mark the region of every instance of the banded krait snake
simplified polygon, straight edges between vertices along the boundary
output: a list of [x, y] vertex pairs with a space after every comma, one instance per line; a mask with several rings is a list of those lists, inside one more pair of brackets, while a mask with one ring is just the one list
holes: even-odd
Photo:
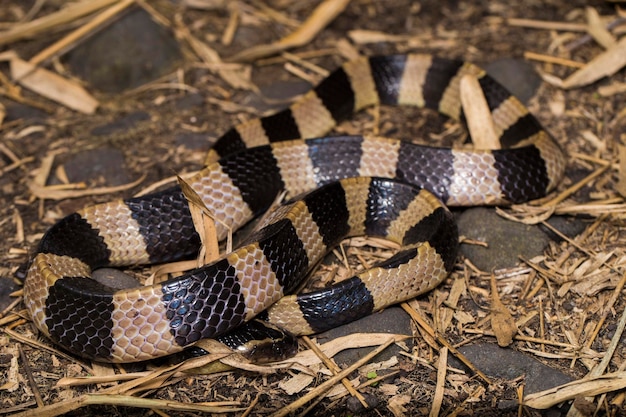
[[[342, 66], [285, 111], [236, 126], [220, 138], [208, 155], [206, 168], [188, 181], [217, 219], [218, 237], [225, 238], [228, 227], [236, 229], [269, 207], [281, 189], [294, 196], [323, 187], [303, 200], [279, 207], [240, 248], [209, 265], [162, 284], [116, 291], [88, 278], [93, 268], [165, 262], [197, 255], [199, 244], [185, 199], [178, 186], [148, 196], [96, 205], [65, 217], [44, 235], [23, 286], [26, 304], [37, 327], [55, 342], [78, 355], [102, 361], [121, 362], [144, 360], [176, 352], [202, 338], [212, 338], [229, 331], [265, 310], [270, 320], [297, 334], [317, 332], [434, 288], [453, 267], [457, 245], [456, 229], [448, 212], [423, 187], [451, 205], [513, 204], [541, 197], [557, 185], [564, 168], [564, 157], [558, 146], [522, 104], [481, 69], [468, 63], [419, 54], [358, 59]], [[376, 104], [408, 105], [432, 108], [454, 119], [462, 119], [458, 82], [465, 73], [475, 75], [484, 91], [503, 149], [490, 151], [456, 150], [420, 146], [399, 140], [357, 136], [291, 140], [320, 137], [357, 110]], [[327, 250], [347, 235], [370, 234], [386, 237], [404, 245], [398, 254], [376, 267], [331, 288], [302, 296], [280, 297], [294, 290]], [[361, 176], [382, 177], [341, 180]]]

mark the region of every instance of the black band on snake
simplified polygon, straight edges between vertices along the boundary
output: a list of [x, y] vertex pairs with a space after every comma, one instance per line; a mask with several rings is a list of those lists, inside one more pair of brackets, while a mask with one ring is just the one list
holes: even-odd
[[[295, 334], [310, 334], [335, 326], [428, 291], [438, 285], [453, 267], [457, 249], [456, 228], [448, 211], [431, 193], [450, 205], [514, 204], [541, 197], [554, 188], [564, 171], [565, 159], [559, 147], [522, 104], [481, 69], [467, 63], [422, 54], [366, 58], [346, 63], [285, 111], [236, 126], [219, 139], [207, 156], [207, 166], [188, 182], [217, 219], [218, 236], [222, 238], [268, 208], [282, 189], [291, 197], [311, 193], [277, 208], [239, 248], [213, 263], [161, 284], [116, 291], [89, 278], [93, 268], [166, 262], [196, 255], [199, 245], [186, 201], [179, 187], [143, 197], [93, 206], [64, 218], [47, 232], [30, 267], [24, 288], [25, 302], [37, 327], [54, 342], [79, 355], [100, 361], [127, 362], [144, 360], [177, 352], [201, 339], [221, 336], [264, 311], [270, 321]], [[394, 139], [360, 136], [324, 137], [334, 126], [360, 109], [376, 104], [408, 105], [432, 108], [454, 119], [463, 119], [459, 95], [459, 81], [464, 74], [476, 75], [484, 92], [503, 149], [487, 151], [425, 147]], [[295, 290], [325, 253], [345, 237], [364, 234], [379, 236], [398, 242], [402, 247], [396, 255], [367, 271], [327, 289], [303, 295], [285, 296]]]

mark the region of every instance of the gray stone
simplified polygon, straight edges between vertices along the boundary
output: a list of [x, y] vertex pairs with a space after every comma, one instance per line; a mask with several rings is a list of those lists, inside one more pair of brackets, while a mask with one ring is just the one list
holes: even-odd
[[103, 178], [108, 186], [115, 186], [125, 184], [131, 181], [130, 175], [127, 170], [124, 155], [117, 148], [103, 148], [93, 149], [80, 152], [72, 156], [64, 165], [66, 173], [70, 182], [81, 182], [94, 181]]
[[86, 81], [95, 88], [105, 92], [116, 93], [139, 86], [156, 79], [171, 72], [182, 57], [177, 42], [170, 32], [158, 24], [141, 8], [135, 8], [107, 27], [92, 36], [68, 54], [68, 64], [72, 72]]
[[[491, 343], [480, 343], [460, 347], [459, 351], [468, 358], [471, 363], [489, 377], [511, 380], [524, 376], [524, 393], [529, 394], [549, 389], [573, 381], [571, 377], [547, 366], [528, 355], [510, 348], [503, 348]], [[451, 356], [449, 362], [452, 367], [464, 367], [459, 360]]]
[[479, 207], [466, 210], [458, 217], [457, 222], [459, 229], [459, 234], [467, 238], [487, 243], [488, 247], [474, 244], [461, 244], [460, 253], [467, 258], [475, 265], [483, 271], [512, 267], [518, 263], [520, 255], [526, 258], [531, 258], [542, 253], [549, 241], [549, 237], [536, 226], [523, 224], [507, 220], [496, 214], [493, 209]]
[[520, 59], [510, 58], [504, 58], [494, 61], [486, 66], [486, 70], [489, 75], [504, 86], [523, 103], [527, 103], [535, 94], [543, 81], [532, 65], [528, 62]]

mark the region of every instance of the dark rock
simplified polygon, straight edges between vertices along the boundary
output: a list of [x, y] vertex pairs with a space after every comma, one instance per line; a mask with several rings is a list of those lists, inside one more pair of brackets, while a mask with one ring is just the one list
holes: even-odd
[[106, 28], [96, 33], [68, 54], [68, 63], [72, 72], [86, 81], [95, 88], [105, 92], [116, 93], [139, 86], [156, 79], [171, 72], [181, 57], [178, 45], [171, 33], [161, 26], [153, 21], [149, 14], [139, 7], [130, 11]]
[[[491, 343], [480, 343], [462, 347], [458, 350], [468, 358], [473, 365], [489, 377], [511, 380], [524, 376], [524, 393], [529, 394], [552, 388], [573, 381], [571, 377], [547, 366], [530, 356], [510, 348], [503, 348]], [[450, 357], [450, 365], [456, 367], [465, 367], [456, 358]]]
[[[316, 337], [319, 343], [325, 343], [336, 338], [356, 333], [378, 333], [401, 334], [412, 335], [411, 321], [408, 315], [399, 307], [390, 307], [381, 312], [372, 314], [363, 318], [347, 324], [327, 331], [319, 334]], [[357, 361], [373, 350], [370, 346], [365, 348], [351, 349], [338, 353], [334, 358], [338, 364], [350, 364]], [[398, 346], [393, 345], [372, 359], [372, 362], [387, 360], [398, 353], [400, 349]], [[410, 339], [405, 342], [410, 346], [411, 342]]]
[[472, 244], [461, 244], [460, 253], [467, 258], [475, 265], [482, 270], [487, 271], [515, 266], [519, 261], [520, 254], [526, 258], [531, 258], [542, 253], [550, 239], [536, 226], [527, 225], [507, 220], [496, 214], [493, 209], [479, 207], [466, 210], [458, 217], [457, 222], [459, 229], [459, 234], [469, 239], [486, 242], [488, 247]]
[[[567, 237], [573, 238], [585, 230], [585, 229], [590, 223], [584, 219], [576, 217], [560, 216], [551, 216], [546, 222], [555, 229]], [[548, 236], [552, 240], [559, 242], [563, 240], [561, 237], [548, 228], [542, 225], [538, 225]]]
[[311, 89], [311, 85], [304, 81], [278, 81], [260, 87], [260, 95], [250, 95], [245, 105], [253, 107], [262, 113], [272, 110], [276, 111], [287, 107], [293, 99], [297, 96], [305, 93]]
[[2, 100], [2, 104], [5, 106], [6, 112], [6, 122], [22, 119], [22, 120], [37, 121], [41, 121], [49, 117], [47, 113], [39, 109], [24, 104], [18, 103], [8, 100]]
[[125, 184], [131, 181], [130, 176], [125, 167], [125, 158], [120, 150], [113, 148], [98, 148], [77, 153], [70, 158], [64, 165], [66, 173], [70, 182], [82, 182], [95, 181], [104, 178], [107, 185], [112, 186]]
[[14, 300], [14, 298], [10, 297], [10, 294], [18, 290], [19, 286], [15, 283], [13, 279], [6, 277], [0, 277], [0, 311], [2, 311], [8, 307]]
[[504, 86], [523, 103], [527, 103], [535, 94], [543, 81], [532, 65], [528, 62], [520, 59], [508, 58], [503, 58], [487, 65], [486, 70], [489, 75]]
[[196, 108], [202, 106], [204, 103], [204, 98], [201, 94], [195, 93], [189, 93], [191, 94], [186, 94], [182, 97], [176, 100], [174, 106], [179, 110], [188, 110]]
[[186, 132], [181, 132], [176, 134], [174, 139], [177, 146], [181, 145], [191, 150], [207, 150], [210, 148], [211, 144], [215, 142], [215, 139], [204, 133]]

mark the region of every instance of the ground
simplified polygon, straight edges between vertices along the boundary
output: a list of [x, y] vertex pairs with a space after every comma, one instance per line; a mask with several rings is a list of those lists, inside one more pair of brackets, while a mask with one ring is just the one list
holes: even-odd
[[[154, 373], [142, 381], [57, 385], [60, 378], [145, 371], [156, 365], [101, 367], [46, 348], [50, 343], [36, 334], [21, 303], [19, 268], [28, 261], [44, 231], [57, 219], [89, 204], [129, 196], [158, 180], [199, 169], [209, 144], [231, 125], [286, 104], [288, 99], [309, 87], [342, 62], [354, 51], [367, 55], [416, 51], [463, 59], [484, 65], [507, 58], [528, 62], [537, 73], [563, 79], [604, 50], [584, 33], [589, 6], [610, 22], [620, 18], [615, 4], [596, 1], [453, 1], [355, 0], [313, 39], [283, 55], [257, 59], [250, 67], [207, 62], [194, 38], [225, 59], [249, 47], [273, 42], [295, 30], [320, 1], [276, 1], [204, 2], [205, 9], [186, 7], [178, 1], [137, 2], [134, 8], [159, 21], [159, 27], [148, 40], [137, 34], [106, 41], [104, 49], [128, 49], [129, 55], [146, 53], [133, 47], [154, 43], [164, 55], [157, 65], [166, 70], [158, 80], [140, 88], [140, 74], [104, 74], [115, 82], [96, 86], [99, 64], [86, 61], [85, 38], [62, 49], [63, 54], [42, 66], [78, 83], [77, 77], [94, 79], [84, 87], [101, 103], [93, 115], [71, 110], [26, 89], [15, 93], [7, 64], [2, 63], [2, 94], [7, 116], [0, 128], [0, 290], [4, 291], [0, 320], [0, 414], [27, 412], [58, 416], [60, 410], [75, 415], [200, 415], [203, 405], [235, 409], [231, 415], [265, 415], [283, 409], [329, 378], [327, 373], [317, 372], [308, 387], [290, 394], [285, 384], [306, 374], [299, 369], [233, 370], [203, 376], [175, 374], [164, 380]], [[620, 342], [624, 264], [623, 204], [617, 158], [626, 130], [624, 109], [624, 70], [590, 85], [566, 90], [544, 81], [533, 91], [528, 107], [568, 153], [568, 171], [553, 198], [582, 183], [555, 211], [584, 226], [583, 233], [550, 242], [539, 255], [494, 272], [501, 301], [513, 316], [519, 330], [510, 350], [522, 352], [529, 363], [537, 361], [572, 380], [580, 380], [608, 360], [601, 373], [609, 374], [623, 370], [625, 350]], [[461, 256], [450, 278], [438, 289], [405, 308], [419, 311], [424, 322], [415, 326], [416, 344], [375, 367], [351, 373], [349, 380], [370, 386], [359, 388], [372, 407], [364, 411], [357, 400], [337, 387], [331, 396], [318, 395], [297, 412], [312, 404], [310, 415], [425, 415], [438, 403], [443, 415], [548, 415], [531, 407], [517, 407], [525, 377], [492, 371], [488, 381], [454, 361], [441, 376], [442, 346], [448, 344], [451, 350], [473, 344], [494, 343], [490, 270], [482, 271]], [[428, 140], [459, 131], [458, 126], [430, 112], [382, 108], [379, 122], [373, 113], [364, 113], [339, 128], [341, 132], [370, 132]], [[50, 155], [55, 157], [47, 185], [86, 181], [89, 190], [126, 184], [145, 176], [139, 185], [59, 200], [32, 187]], [[2, 48], [28, 60], [87, 21], [78, 17], [61, 28], [4, 43]], [[575, 404], [586, 415], [626, 415], [620, 384], [626, 377], [618, 373], [599, 385], [615, 384], [606, 397], [586, 398], [580, 391]], [[4, 1], [0, 1], [2, 29], [55, 12], [66, 2]], [[545, 214], [535, 205], [503, 210], [522, 218]], [[228, 71], [252, 78], [240, 89], [226, 81]], [[561, 58], [557, 63], [528, 59], [528, 52]], [[231, 22], [236, 22], [232, 42], [222, 42]], [[538, 29], [513, 18], [545, 22]], [[135, 15], [129, 27], [146, 24]], [[426, 333], [432, 326], [440, 336], [433, 338]], [[54, 403], [62, 408], [34, 410]], [[623, 34], [624, 26], [616, 26], [614, 36]], [[362, 40], [376, 31], [377, 41]], [[155, 57], [155, 49], [146, 48], [148, 56]], [[107, 390], [108, 396], [87, 396]], [[140, 404], [139, 398], [156, 401]]]

